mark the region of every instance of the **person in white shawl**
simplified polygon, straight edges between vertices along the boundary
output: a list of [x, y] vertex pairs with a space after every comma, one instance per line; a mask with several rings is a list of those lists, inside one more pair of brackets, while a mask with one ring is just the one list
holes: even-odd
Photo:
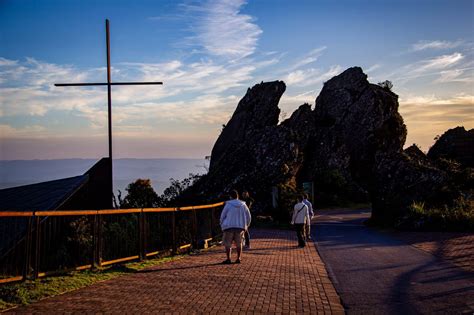
[[303, 196], [297, 196], [298, 203], [295, 204], [293, 213], [292, 218], [291, 224], [295, 226], [296, 231], [298, 240], [298, 247], [305, 247], [306, 243], [305, 227], [307, 223], [308, 223], [310, 219], [308, 206], [303, 202], [304, 198]]
[[237, 256], [236, 263], [241, 263], [242, 242], [245, 230], [247, 230], [251, 220], [251, 215], [246, 203], [238, 199], [239, 198], [237, 190], [232, 190], [230, 193], [231, 200], [227, 201], [221, 214], [220, 221], [221, 228], [223, 232], [223, 243], [225, 247], [227, 258], [223, 263], [226, 264], [231, 264], [231, 252], [232, 242], [235, 242], [237, 250]]

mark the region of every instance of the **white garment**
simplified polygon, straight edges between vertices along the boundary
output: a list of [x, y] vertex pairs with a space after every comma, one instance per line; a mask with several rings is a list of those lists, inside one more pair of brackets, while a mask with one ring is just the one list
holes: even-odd
[[294, 208], [291, 224], [305, 224], [310, 220], [308, 208], [304, 203], [300, 202], [295, 205]]
[[249, 210], [247, 206], [243, 201], [237, 199], [233, 199], [226, 202], [220, 218], [220, 223], [222, 231], [232, 228], [238, 228], [246, 230], [250, 224], [251, 220], [251, 215]]
[[309, 215], [311, 218], [315, 215], [314, 214], [313, 208], [311, 203], [308, 199], [304, 199], [303, 202], [305, 204], [308, 206]]

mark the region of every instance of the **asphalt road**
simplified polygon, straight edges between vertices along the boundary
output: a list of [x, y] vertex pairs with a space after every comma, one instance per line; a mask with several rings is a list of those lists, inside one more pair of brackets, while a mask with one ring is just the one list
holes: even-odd
[[312, 235], [316, 242], [319, 253], [326, 266], [348, 314], [474, 314], [474, 274], [463, 270], [428, 253], [393, 238], [388, 232], [366, 227], [361, 223], [370, 216], [369, 210], [327, 210], [319, 212], [313, 222]]

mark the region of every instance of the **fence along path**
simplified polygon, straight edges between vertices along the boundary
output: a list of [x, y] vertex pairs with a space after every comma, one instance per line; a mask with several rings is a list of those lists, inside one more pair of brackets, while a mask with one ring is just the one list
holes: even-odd
[[340, 300], [329, 278], [324, 264], [318, 254], [314, 243], [311, 240], [305, 248], [297, 248], [296, 233], [290, 230], [262, 229], [252, 228], [252, 249], [244, 252], [242, 264], [225, 265], [221, 263], [225, 256], [222, 246], [214, 247], [198, 254], [158, 265], [83, 288], [11, 310], [15, 314], [47, 314], [56, 313], [79, 314], [101, 313], [114, 314], [273, 314], [345, 314]]
[[181, 207], [126, 209], [82, 210], [38, 211], [6, 211], [0, 212], [0, 284], [28, 279], [34, 279], [59, 272], [88, 269], [133, 260], [141, 260], [158, 255], [175, 254], [184, 249], [204, 247], [220, 235], [219, 218], [224, 202], [213, 204]]

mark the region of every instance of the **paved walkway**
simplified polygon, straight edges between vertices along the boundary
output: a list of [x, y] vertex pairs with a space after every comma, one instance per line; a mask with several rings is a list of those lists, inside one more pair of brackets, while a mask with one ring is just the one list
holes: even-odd
[[448, 234], [438, 233], [436, 238], [429, 240], [430, 234], [419, 234], [389, 231], [382, 231], [366, 227], [361, 223], [371, 215], [369, 210], [330, 210], [318, 212], [313, 233], [316, 238], [320, 255], [324, 261], [348, 314], [474, 314], [474, 273], [468, 270], [469, 264], [464, 261], [464, 257], [472, 254], [472, 243], [468, 244], [469, 235], [456, 235], [450, 239]]
[[223, 265], [219, 263], [224, 260], [223, 248], [219, 246], [203, 253], [150, 268], [138, 273], [124, 276], [59, 296], [47, 299], [31, 305], [13, 310], [18, 313], [98, 313], [180, 313], [184, 314], [201, 313], [227, 314], [243, 313], [298, 314], [305, 313], [318, 314], [343, 314], [344, 312], [337, 294], [327, 274], [325, 267], [318, 254], [313, 243], [303, 249], [297, 248], [295, 233], [290, 231], [274, 230], [253, 230], [252, 235], [252, 250], [244, 253], [242, 264]]
[[398, 231], [390, 233], [395, 237], [417, 248], [432, 254], [446, 261], [450, 262], [467, 271], [474, 273], [474, 233], [437, 232], [412, 232]]

